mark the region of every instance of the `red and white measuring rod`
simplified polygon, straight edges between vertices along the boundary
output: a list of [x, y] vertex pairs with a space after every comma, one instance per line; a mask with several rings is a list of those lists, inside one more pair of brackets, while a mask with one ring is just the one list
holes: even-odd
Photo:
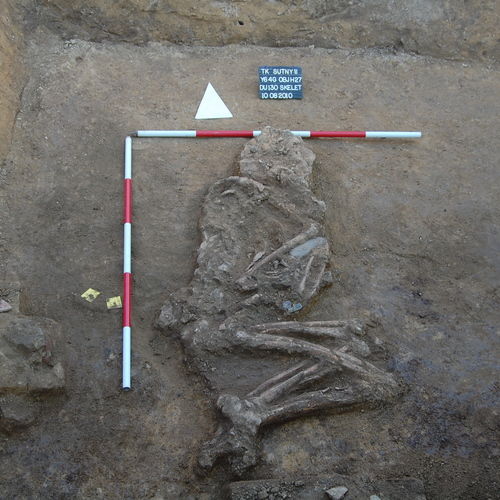
[[[131, 135], [141, 138], [176, 138], [201, 138], [224, 137], [243, 137], [250, 138], [259, 136], [262, 131], [252, 130], [140, 130]], [[305, 138], [399, 138], [403, 139], [408, 138], [421, 138], [421, 132], [417, 131], [290, 131], [293, 135]]]
[[122, 388], [126, 390], [131, 390], [131, 313], [132, 279], [131, 245], [132, 209], [132, 141], [131, 137], [126, 137], [125, 142], [124, 173], [124, 215], [123, 213], [124, 237], [123, 274], [123, 320], [122, 324], [123, 330], [123, 352], [122, 375]]
[[[122, 384], [123, 389], [131, 390], [131, 326], [132, 270], [131, 253], [132, 231], [132, 137], [145, 138], [205, 138], [228, 137], [239, 137], [252, 138], [260, 135], [262, 131], [242, 130], [140, 130], [125, 138], [124, 199], [124, 246], [123, 269], [123, 351]], [[294, 135], [306, 138], [386, 138], [404, 139], [421, 138], [421, 132], [389, 131], [290, 131]]]

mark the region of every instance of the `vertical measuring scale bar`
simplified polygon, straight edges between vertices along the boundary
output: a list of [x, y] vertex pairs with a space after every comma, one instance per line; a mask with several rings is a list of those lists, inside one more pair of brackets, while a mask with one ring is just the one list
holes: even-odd
[[124, 176], [124, 247], [123, 270], [123, 340], [122, 375], [122, 388], [125, 390], [131, 390], [131, 306], [132, 284], [131, 251], [132, 202], [132, 141], [131, 137], [126, 137], [125, 141]]

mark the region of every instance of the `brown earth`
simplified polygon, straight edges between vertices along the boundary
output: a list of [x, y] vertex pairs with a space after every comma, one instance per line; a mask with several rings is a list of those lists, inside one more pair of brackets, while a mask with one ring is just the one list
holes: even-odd
[[21, 88], [24, 78], [23, 66], [21, 61], [22, 53], [22, 32], [15, 18], [15, 13], [10, 2], [3, 0], [0, 3], [0, 117], [0, 162], [3, 160], [9, 149], [15, 116], [19, 107], [19, 103]]
[[[217, 416], [203, 384], [183, 366], [183, 355], [176, 339], [159, 336], [151, 326], [165, 295], [190, 282], [199, 240], [197, 222], [203, 197], [212, 182], [232, 174], [245, 139], [196, 140], [166, 139], [134, 139], [134, 391], [120, 393], [121, 313], [107, 311], [103, 299], [121, 293], [122, 138], [133, 130], [163, 128], [261, 128], [266, 125], [295, 129], [423, 129], [424, 137], [418, 141], [311, 140], [308, 144], [316, 155], [313, 189], [327, 203], [327, 235], [333, 250], [334, 285], [319, 298], [308, 319], [348, 318], [373, 310], [382, 318], [384, 340], [393, 347], [388, 367], [408, 385], [406, 394], [394, 405], [360, 413], [308, 418], [267, 430], [263, 436], [261, 461], [247, 479], [339, 474], [363, 474], [380, 479], [411, 477], [423, 480], [428, 498], [496, 498], [498, 489], [498, 311], [499, 223], [498, 122], [499, 71], [495, 63], [476, 60], [457, 62], [390, 51], [251, 47], [182, 47], [154, 42], [140, 46], [119, 42], [121, 35], [100, 43], [59, 38], [55, 24], [46, 24], [46, 3], [39, 3], [39, 18], [26, 11], [25, 87], [10, 150], [0, 169], [0, 281], [23, 284], [23, 314], [49, 317], [60, 323], [68, 345], [66, 398], [41, 402], [44, 410], [38, 424], [23, 432], [0, 438], [0, 498], [221, 498], [221, 486], [232, 479], [222, 466], [205, 478], [195, 475], [197, 447], [213, 433]], [[257, 66], [265, 64], [300, 65], [305, 72], [303, 101], [271, 102], [257, 99]], [[233, 113], [235, 118], [201, 123], [193, 118], [207, 81], [211, 81]], [[2, 105], [2, 130], [10, 131], [21, 84]], [[58, 32], [88, 38], [86, 19], [76, 16]], [[91, 305], [79, 297], [90, 286], [104, 293]], [[478, 44], [488, 44], [492, 33], [478, 29]], [[2, 71], [2, 76], [17, 81], [18, 70]], [[17, 68], [20, 58], [12, 55], [5, 68]], [[467, 58], [479, 58], [472, 45], [467, 45]], [[17, 31], [2, 12], [1, 21]]]
[[379, 47], [455, 59], [500, 59], [500, 4], [494, 0], [473, 0], [461, 1], [439, 0], [406, 0], [402, 2], [391, 0], [252, 0], [221, 1], [203, 0], [188, 2], [181, 0], [78, 0], [70, 2], [66, 0], [42, 0], [33, 4], [28, 3], [28, 17], [67, 37], [95, 40], [111, 40], [144, 43], [150, 41], [164, 41], [192, 45], [223, 45], [240, 43], [282, 47], [315, 45], [326, 48], [356, 48]]

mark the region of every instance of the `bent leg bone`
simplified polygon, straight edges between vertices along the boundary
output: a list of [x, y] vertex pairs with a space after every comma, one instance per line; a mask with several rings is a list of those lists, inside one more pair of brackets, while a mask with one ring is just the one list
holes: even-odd
[[[300, 140], [289, 133], [266, 128], [259, 137], [248, 142], [241, 155], [239, 175], [220, 180], [211, 187], [204, 201], [200, 225], [202, 240], [198, 250], [197, 266], [189, 287], [173, 295], [164, 305], [156, 324], [163, 331], [179, 334], [188, 358], [218, 396], [217, 405], [223, 419], [214, 437], [202, 447], [199, 462], [204, 468], [211, 468], [218, 457], [227, 457], [233, 470], [240, 474], [255, 464], [258, 456], [257, 435], [261, 426], [307, 415], [313, 412], [339, 410], [390, 399], [399, 391], [394, 377], [366, 360], [372, 354], [371, 341], [361, 321], [281, 321], [307, 306], [323, 287], [333, 282], [329, 273], [330, 251], [324, 228], [325, 204], [313, 195], [309, 181], [315, 156]], [[266, 352], [275, 357], [278, 352], [280, 367], [259, 384], [255, 382], [259, 360]], [[256, 359], [255, 370], [249, 363], [249, 354]], [[225, 394], [229, 386], [234, 394]]]
[[[308, 361], [304, 361], [262, 383], [242, 400], [233, 396], [224, 396], [219, 399], [219, 405], [224, 415], [229, 421], [225, 431], [220, 427], [216, 438], [205, 447], [205, 464], [209, 455], [213, 459], [208, 461], [212, 466], [217, 456], [231, 453], [233, 469], [243, 471], [247, 467], [246, 460], [250, 457], [243, 452], [248, 450], [248, 443], [254, 440], [261, 426], [294, 418], [323, 410], [341, 410], [359, 405], [372, 403], [395, 396], [398, 391], [398, 385], [391, 375], [382, 371], [370, 363], [352, 356], [341, 349], [332, 350], [309, 341], [267, 334], [238, 331], [235, 335], [237, 344], [254, 349], [274, 350], [303, 355], [318, 360], [312, 364]], [[292, 393], [330, 374], [345, 370], [353, 372], [359, 377], [358, 385], [346, 389], [338, 390], [331, 387], [298, 395]], [[279, 323], [270, 325], [257, 325], [256, 330], [300, 332], [300, 323], [284, 324], [282, 329]], [[310, 322], [303, 327], [302, 333], [310, 333]], [[227, 410], [227, 401], [231, 401], [232, 412]], [[238, 437], [232, 441], [233, 449], [227, 436]], [[233, 414], [235, 407], [239, 409], [236, 419]], [[321, 322], [335, 324], [347, 324], [347, 322]], [[241, 450], [241, 442], [246, 444]]]

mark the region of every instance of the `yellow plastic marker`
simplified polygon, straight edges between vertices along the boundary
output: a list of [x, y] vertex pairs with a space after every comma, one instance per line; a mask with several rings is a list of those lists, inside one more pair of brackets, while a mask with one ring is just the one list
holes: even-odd
[[92, 288], [90, 288], [84, 292], [84, 293], [80, 296], [89, 302], [92, 302], [102, 293]]
[[122, 308], [122, 303], [120, 295], [115, 297], [112, 297], [107, 299], [106, 302], [107, 308], [110, 309], [117, 309]]

